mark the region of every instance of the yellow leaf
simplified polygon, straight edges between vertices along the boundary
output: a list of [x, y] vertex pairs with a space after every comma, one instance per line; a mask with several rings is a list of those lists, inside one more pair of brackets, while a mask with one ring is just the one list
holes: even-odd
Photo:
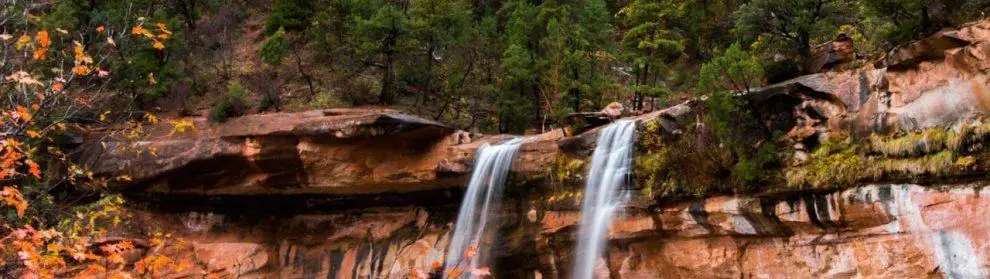
[[145, 120], [148, 124], [154, 125], [158, 124], [159, 120], [158, 119], [154, 114], [148, 113], [144, 116]]
[[163, 23], [157, 23], [156, 25], [160, 31], [161, 31], [167, 34], [172, 34], [172, 32], [168, 30], [167, 26]]
[[85, 75], [89, 73], [91, 71], [90, 70], [87, 66], [83, 65], [78, 65], [72, 68], [72, 72], [77, 75]]
[[107, 39], [107, 43], [113, 46], [116, 46], [116, 44], [113, 38], [108, 36]]
[[165, 47], [166, 46], [162, 43], [158, 41], [155, 41], [153, 45], [153, 48], [160, 50], [163, 50]]
[[56, 252], [57, 252], [63, 249], [58, 245], [54, 243], [50, 243], [46, 246], [46, 250]]
[[21, 50], [28, 46], [31, 42], [31, 37], [26, 34], [23, 34], [17, 41], [15, 44], [15, 48], [19, 50]]
[[25, 133], [31, 138], [39, 138], [42, 136], [39, 133], [33, 130], [29, 130]]
[[148, 80], [149, 84], [154, 85], [158, 83], [155, 79], [153, 73], [149, 73], [148, 76]]
[[131, 34], [134, 35], [141, 35], [147, 32], [142, 26], [136, 26], [132, 28]]
[[93, 61], [93, 59], [85, 53], [85, 50], [83, 45], [77, 41], [73, 41], [74, 45], [73, 53], [74, 51], [75, 62], [78, 64], [91, 64]]

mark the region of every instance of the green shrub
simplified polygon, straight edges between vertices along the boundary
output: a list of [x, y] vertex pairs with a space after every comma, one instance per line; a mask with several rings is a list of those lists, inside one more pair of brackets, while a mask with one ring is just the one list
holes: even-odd
[[233, 82], [228, 88], [227, 94], [218, 100], [214, 105], [210, 113], [210, 119], [217, 122], [224, 122], [229, 118], [244, 115], [247, 110], [245, 99], [246, 92], [243, 86], [238, 82]]
[[281, 28], [272, 35], [266, 38], [262, 47], [261, 53], [262, 61], [267, 64], [274, 66], [280, 65], [284, 56], [288, 50], [288, 42], [285, 36], [285, 30]]
[[723, 91], [713, 93], [706, 102], [708, 113], [706, 120], [714, 132], [719, 144], [724, 147], [724, 151], [734, 159], [732, 166], [732, 175], [739, 187], [772, 181], [777, 179], [776, 172], [769, 172], [764, 170], [778, 164], [780, 157], [776, 146], [779, 135], [767, 132], [761, 125], [751, 111], [750, 106], [744, 98]]
[[265, 30], [269, 35], [280, 29], [285, 29], [291, 31], [302, 31], [311, 25], [310, 19], [314, 14], [315, 10], [310, 0], [276, 0], [272, 11], [266, 20], [265, 26]]
[[761, 67], [766, 77], [767, 82], [772, 84], [782, 82], [799, 76], [801, 72], [797, 63], [793, 60], [789, 59], [784, 59], [786, 60], [774, 61], [766, 63]]
[[370, 104], [377, 102], [377, 95], [381, 90], [382, 86], [379, 80], [371, 76], [361, 75], [354, 79], [344, 83], [341, 90], [340, 99], [345, 103], [355, 106]]
[[258, 104], [258, 109], [261, 111], [267, 111], [271, 109], [275, 109], [276, 111], [280, 110], [281, 102], [279, 96], [270, 92], [267, 92], [262, 94]]
[[868, 170], [866, 162], [860, 155], [856, 146], [851, 139], [831, 139], [825, 141], [811, 154], [807, 164], [789, 169], [785, 175], [788, 187], [792, 189], [803, 189], [807, 188], [818, 189], [826, 189], [850, 186], [868, 175]]
[[740, 92], [744, 92], [748, 93], [751, 89], [758, 87], [761, 83], [763, 73], [755, 57], [743, 50], [739, 43], [734, 43], [721, 55], [704, 64], [701, 68], [699, 74], [698, 88], [700, 92], [707, 93], [716, 93], [725, 91]]

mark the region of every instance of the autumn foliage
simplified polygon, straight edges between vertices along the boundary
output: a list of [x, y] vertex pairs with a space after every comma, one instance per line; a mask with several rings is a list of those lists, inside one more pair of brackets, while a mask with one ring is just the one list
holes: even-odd
[[[136, 142], [146, 135], [145, 126], [159, 124], [156, 116], [120, 106], [133, 101], [133, 97], [111, 88], [114, 76], [110, 65], [120, 64], [122, 50], [135, 44], [146, 44], [156, 50], [164, 50], [173, 35], [166, 23], [152, 22], [140, 17], [72, 30], [44, 27], [44, 9], [36, 9], [52, 2], [16, 1], [8, 3], [0, 12], [0, 89], [4, 97], [0, 102], [0, 232], [0, 278], [156, 278], [186, 271], [190, 265], [188, 261], [174, 258], [176, 252], [187, 248], [183, 241], [167, 233], [154, 233], [140, 237], [120, 236], [117, 231], [128, 223], [128, 214], [121, 196], [102, 191], [110, 180], [129, 180], [128, 176], [110, 177], [94, 177], [87, 167], [70, 160], [74, 155], [65, 139], [83, 128], [82, 123], [115, 128], [106, 138]], [[155, 150], [142, 150], [135, 144], [114, 147], [139, 154], [155, 155]], [[186, 131], [192, 128], [191, 123], [174, 122], [173, 133]], [[76, 198], [55, 205], [56, 190]], [[90, 189], [85, 194], [73, 189]]]

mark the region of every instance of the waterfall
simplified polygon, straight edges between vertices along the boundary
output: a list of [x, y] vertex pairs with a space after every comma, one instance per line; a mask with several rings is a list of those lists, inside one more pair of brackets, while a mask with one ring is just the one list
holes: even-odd
[[582, 205], [582, 217], [577, 238], [578, 242], [575, 250], [574, 267], [572, 277], [578, 279], [592, 279], [597, 260], [603, 249], [607, 240], [608, 229], [611, 224], [612, 215], [625, 199], [620, 196], [620, 188], [625, 184], [632, 165], [633, 140], [635, 129], [635, 121], [629, 120], [622, 120], [605, 127], [598, 136], [597, 145], [592, 156], [592, 161], [587, 178]]
[[455, 227], [447, 251], [445, 266], [449, 269], [462, 266], [466, 270], [477, 269], [486, 263], [487, 253], [477, 253], [475, 257], [465, 258], [464, 254], [473, 245], [476, 250], [484, 235], [490, 214], [497, 211], [502, 191], [512, 160], [525, 138], [518, 138], [496, 145], [483, 145], [477, 152], [474, 169], [466, 192], [460, 207]]

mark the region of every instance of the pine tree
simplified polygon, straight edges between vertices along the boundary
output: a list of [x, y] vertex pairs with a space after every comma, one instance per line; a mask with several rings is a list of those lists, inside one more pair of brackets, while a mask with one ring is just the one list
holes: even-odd
[[780, 53], [795, 54], [804, 60], [810, 57], [813, 43], [820, 43], [831, 39], [838, 27], [855, 20], [856, 12], [853, 0], [754, 0], [739, 8], [735, 13], [738, 23], [734, 31], [744, 41], [753, 41], [757, 39], [773, 40], [779, 43], [775, 48], [769, 51]]

